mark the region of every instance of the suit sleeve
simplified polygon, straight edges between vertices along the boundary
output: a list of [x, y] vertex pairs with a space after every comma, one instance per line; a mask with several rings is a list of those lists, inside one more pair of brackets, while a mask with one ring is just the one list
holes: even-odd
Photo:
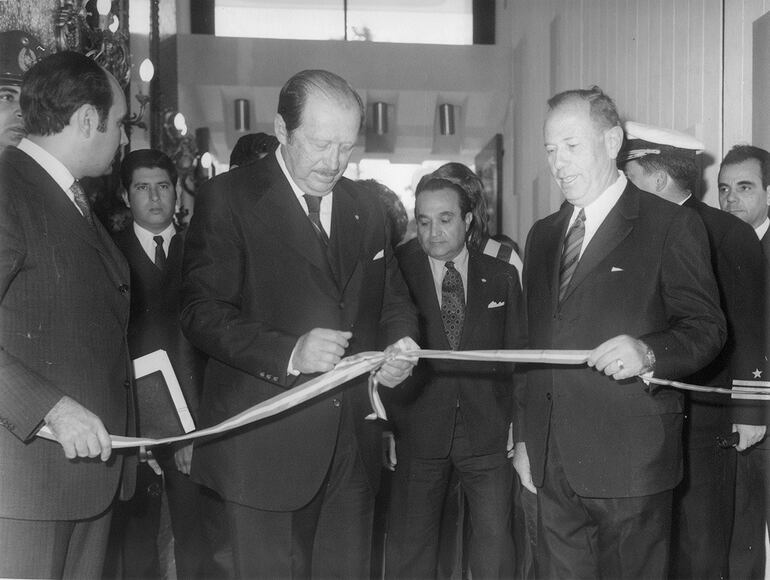
[[9, 351], [4, 339], [10, 332], [23, 332], [23, 329], [12, 328], [7, 309], [19, 308], [17, 304], [11, 304], [12, 300], [11, 295], [17, 292], [13, 287], [25, 266], [26, 255], [25, 236], [20, 219], [11, 201], [10, 193], [0, 186], [0, 338], [0, 389], [0, 423], [17, 437], [23, 440], [31, 439], [40, 427], [46, 414], [64, 395], [57, 387], [26, 366], [22, 360]]
[[191, 343], [209, 356], [257, 377], [267, 369], [272, 369], [280, 384], [287, 386], [295, 379], [287, 371], [288, 361], [298, 337], [279, 331], [262, 320], [256, 312], [245, 312], [245, 301], [241, 295], [247, 266], [239, 232], [241, 224], [225, 192], [210, 187], [208, 182], [196, 197], [196, 208], [185, 239], [182, 291], [181, 327]]
[[718, 291], [711, 264], [708, 240], [704, 225], [695, 212], [688, 210], [677, 212], [665, 234], [667, 236], [661, 257], [661, 271], [660, 290], [665, 306], [667, 320], [666, 329], [639, 337], [653, 350], [656, 358], [655, 376], [668, 378], [678, 378], [692, 374], [710, 362], [721, 350], [726, 338], [726, 323], [719, 304]]

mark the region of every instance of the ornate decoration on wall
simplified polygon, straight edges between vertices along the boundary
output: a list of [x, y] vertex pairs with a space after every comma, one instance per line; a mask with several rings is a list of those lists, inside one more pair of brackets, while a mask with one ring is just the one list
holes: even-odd
[[123, 12], [119, 5], [117, 12], [113, 11], [113, 0], [101, 0], [97, 2], [82, 0], [61, 0], [55, 19], [57, 46], [59, 50], [73, 50], [84, 53], [112, 73], [124, 89], [129, 85], [131, 61], [128, 35], [118, 13]]

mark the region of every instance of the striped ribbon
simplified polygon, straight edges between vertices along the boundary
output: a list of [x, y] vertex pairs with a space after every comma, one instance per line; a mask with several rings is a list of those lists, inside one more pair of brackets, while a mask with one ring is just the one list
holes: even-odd
[[[194, 439], [226, 432], [273, 416], [321, 395], [364, 373], [370, 373], [368, 390], [373, 412], [366, 419], [386, 419], [386, 412], [379, 396], [375, 373], [386, 360], [386, 355], [381, 352], [365, 352], [344, 359], [332, 370], [256, 405], [214, 426], [178, 436], [159, 439], [111, 435], [112, 447], [116, 449], [163, 444]], [[407, 359], [420, 358], [474, 361], [581, 365], [586, 362], [590, 351], [586, 350], [490, 350], [468, 351], [434, 350], [410, 350], [401, 352], [391, 357]], [[686, 390], [731, 394], [734, 398], [770, 400], [770, 381], [735, 381], [737, 386], [740, 382], [739, 395], [729, 388], [701, 386], [656, 378], [639, 378], [646, 382]], [[46, 425], [37, 432], [38, 436], [55, 441], [55, 437]]]

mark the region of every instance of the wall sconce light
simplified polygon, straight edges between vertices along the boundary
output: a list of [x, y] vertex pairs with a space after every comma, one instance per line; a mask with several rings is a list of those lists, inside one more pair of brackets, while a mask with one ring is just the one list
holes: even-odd
[[246, 99], [235, 99], [235, 131], [241, 133], [249, 132], [251, 130], [250, 121], [250, 102]]
[[373, 103], [373, 129], [376, 134], [381, 136], [388, 133], [388, 104], [383, 102], [380, 101]]
[[149, 85], [154, 75], [154, 66], [151, 59], [147, 58], [140, 64], [139, 72], [141, 83], [139, 91], [135, 96], [140, 106], [139, 111], [128, 118], [127, 124], [142, 128], [146, 130], [147, 127], [143, 120], [146, 108], [150, 100], [150, 96]]
[[439, 126], [441, 135], [455, 135], [455, 109], [454, 105], [448, 103], [439, 104]]

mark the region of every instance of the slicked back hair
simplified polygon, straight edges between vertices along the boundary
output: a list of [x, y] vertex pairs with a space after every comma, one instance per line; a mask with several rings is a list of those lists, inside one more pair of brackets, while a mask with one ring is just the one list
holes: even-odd
[[332, 100], [358, 109], [360, 117], [359, 130], [363, 125], [365, 118], [365, 109], [360, 95], [353, 89], [349, 83], [339, 76], [326, 70], [304, 70], [291, 77], [282, 88], [279, 96], [278, 111], [285, 123], [287, 134], [291, 134], [302, 123], [302, 114], [309, 95], [313, 93], [321, 94]]
[[588, 103], [591, 117], [595, 125], [603, 130], [607, 130], [617, 126], [621, 126], [621, 121], [614, 101], [597, 86], [593, 86], [588, 89], [574, 89], [561, 92], [551, 97], [547, 102], [550, 112], [561, 106], [571, 102], [580, 101]]
[[675, 182], [680, 189], [692, 193], [696, 191], [699, 173], [699, 168], [695, 156], [689, 153], [681, 154], [674, 152], [670, 152], [662, 151], [661, 154], [656, 154], [646, 155], [635, 160], [643, 169], [648, 174], [658, 170], [666, 172]]
[[83, 104], [93, 105], [98, 112], [99, 120], [98, 131], [105, 132], [109, 112], [113, 104], [113, 95], [108, 73], [93, 60], [80, 53], [69, 51], [63, 51], [51, 55], [37, 62], [25, 75], [21, 88], [20, 105], [26, 130], [31, 135], [52, 135], [60, 133], [69, 123], [72, 116]]

